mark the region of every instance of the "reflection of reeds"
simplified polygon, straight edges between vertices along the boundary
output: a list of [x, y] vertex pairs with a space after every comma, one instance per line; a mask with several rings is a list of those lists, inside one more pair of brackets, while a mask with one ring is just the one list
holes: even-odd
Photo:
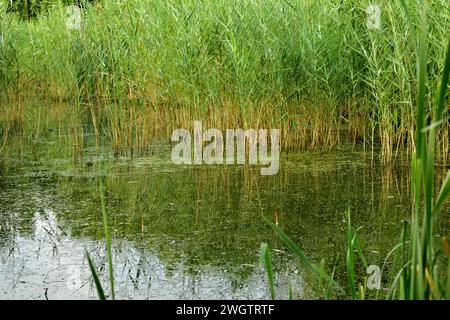
[[[0, 30], [5, 41], [0, 50], [0, 85], [2, 92], [2, 113], [13, 114], [18, 100], [24, 109], [13, 117], [24, 123], [27, 109], [55, 103], [67, 103], [64, 115], [73, 113], [98, 136], [106, 135], [115, 153], [144, 152], [154, 135], [166, 134], [176, 127], [189, 127], [194, 119], [202, 119], [206, 125], [220, 128], [280, 128], [284, 150], [323, 147], [330, 148], [347, 142], [364, 144], [370, 149], [380, 143], [383, 162], [389, 162], [396, 154], [397, 148], [413, 149], [414, 120], [410, 113], [417, 88], [411, 85], [414, 75], [413, 45], [407, 42], [408, 33], [406, 20], [397, 1], [379, 0], [382, 11], [382, 30], [367, 30], [364, 9], [371, 1], [292, 1], [236, 2], [232, 7], [222, 0], [208, 1], [197, 7], [197, 1], [170, 1], [160, 2], [132, 0], [127, 2], [105, 1], [84, 11], [81, 31], [67, 30], [65, 23], [65, 9], [58, 7], [50, 8], [50, 13], [32, 21], [23, 21], [14, 16], [1, 13]], [[430, 43], [429, 82], [435, 84], [438, 80], [438, 70], [443, 69], [440, 58], [447, 32], [444, 13], [448, 12], [447, 0], [438, 0], [424, 6], [428, 16], [433, 39]], [[448, 160], [448, 140], [449, 126], [447, 122], [438, 137], [437, 153]], [[71, 128], [82, 123], [63, 123], [73, 130], [74, 153], [84, 144], [80, 134], [86, 130]], [[51, 107], [42, 107], [41, 121], [53, 116]], [[31, 132], [39, 126], [34, 118], [28, 125]]]

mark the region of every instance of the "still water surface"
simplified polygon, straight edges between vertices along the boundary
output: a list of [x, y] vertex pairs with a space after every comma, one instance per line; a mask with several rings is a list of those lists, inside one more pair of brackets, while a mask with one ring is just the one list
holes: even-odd
[[402, 219], [408, 218], [410, 210], [408, 169], [401, 165], [382, 168], [371, 163], [369, 155], [353, 150], [289, 154], [283, 155], [280, 171], [276, 176], [261, 176], [257, 167], [241, 166], [213, 166], [185, 167], [170, 164], [170, 146], [158, 145], [148, 157], [116, 158], [86, 149], [83, 161], [74, 161], [50, 151], [51, 140], [48, 145], [3, 156], [3, 162], [0, 177], [0, 299], [97, 299], [85, 256], [86, 249], [91, 255], [107, 287], [107, 272], [98, 179], [105, 175], [107, 207], [112, 235], [117, 297], [124, 299], [265, 299], [270, 297], [264, 271], [259, 265], [259, 246], [262, 241], [269, 242], [272, 252], [278, 297], [287, 298], [291, 287], [295, 298], [315, 298], [318, 294], [314, 283], [261, 217], [273, 220], [276, 214], [281, 227], [317, 262], [324, 258], [330, 270], [336, 264], [337, 278], [345, 282], [345, 211], [350, 208], [355, 227], [361, 227], [360, 236], [369, 264], [381, 265], [385, 256], [397, 241]]

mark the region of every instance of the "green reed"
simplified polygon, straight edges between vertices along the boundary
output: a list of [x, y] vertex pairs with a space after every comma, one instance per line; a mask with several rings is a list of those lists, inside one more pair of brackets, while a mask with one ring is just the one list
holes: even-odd
[[[421, 299], [450, 299], [450, 266], [449, 245], [447, 237], [437, 238], [434, 231], [434, 227], [439, 218], [442, 207], [450, 192], [450, 171], [448, 171], [439, 191], [435, 190], [435, 169], [436, 137], [440, 128], [449, 121], [448, 114], [447, 100], [450, 69], [450, 39], [447, 39], [447, 46], [442, 76], [437, 86], [437, 91], [434, 96], [434, 101], [430, 101], [427, 92], [427, 74], [429, 63], [429, 26], [426, 8], [427, 4], [420, 0], [421, 9], [418, 16], [412, 15], [410, 7], [402, 0], [400, 1], [410, 24], [411, 36], [415, 46], [416, 60], [416, 74], [417, 94], [415, 106], [411, 111], [415, 119], [415, 141], [411, 169], [411, 181], [413, 193], [413, 205], [410, 223], [405, 223], [400, 237], [400, 241], [388, 254], [383, 265], [384, 270], [388, 260], [392, 255], [394, 261], [392, 267], [395, 271], [389, 278], [390, 283], [385, 298], [406, 300]], [[347, 239], [347, 250], [346, 261], [349, 293], [352, 299], [365, 298], [365, 281], [357, 286], [355, 282], [355, 251], [359, 256], [361, 261], [366, 268], [367, 264], [351, 223], [350, 214], [348, 214]], [[317, 268], [293, 242], [275, 225], [271, 224], [284, 242], [306, 267], [317, 275]], [[375, 295], [378, 299], [379, 292]]]
[[[400, 272], [400, 285], [398, 290], [391, 293], [401, 299], [441, 299], [450, 297], [450, 293], [446, 287], [450, 277], [447, 268], [443, 270], [438, 260], [442, 258], [447, 259], [450, 266], [450, 260], [447, 251], [437, 247], [434, 230], [434, 226], [442, 209], [442, 205], [450, 192], [450, 170], [436, 196], [435, 189], [435, 147], [437, 130], [444, 123], [448, 123], [448, 112], [445, 108], [450, 70], [450, 39], [448, 40], [447, 51], [442, 78], [438, 86], [435, 101], [430, 102], [431, 110], [427, 110], [427, 98], [426, 91], [428, 54], [428, 31], [427, 16], [423, 10], [419, 18], [419, 28], [412, 34], [416, 44], [417, 74], [417, 107], [415, 111], [416, 117], [416, 147], [412, 161], [412, 182], [414, 193], [414, 207], [411, 221], [409, 263]], [[410, 19], [412, 25], [412, 18], [406, 4], [402, 1], [405, 11]], [[431, 112], [431, 119], [427, 116], [427, 112]]]
[[[329, 148], [345, 143], [362, 143], [372, 150], [381, 147], [381, 159], [388, 163], [402, 148], [412, 152], [414, 145], [414, 119], [411, 112], [417, 91], [414, 85], [414, 47], [409, 40], [408, 22], [398, 1], [378, 0], [382, 13], [381, 30], [367, 30], [365, 9], [372, 2], [347, 0], [334, 3], [327, 1], [236, 1], [231, 5], [224, 0], [204, 1], [173, 1], [138, 0], [116, 1], [105, 0], [89, 6], [82, 12], [82, 30], [68, 30], [65, 23], [67, 16], [65, 8], [56, 2], [36, 18], [24, 21], [15, 14], [5, 14], [5, 4], [0, 9], [0, 32], [4, 38], [0, 51], [0, 84], [4, 114], [10, 113], [18, 103], [25, 104], [24, 111], [16, 116], [20, 119], [31, 105], [24, 101], [37, 101], [44, 105], [67, 102], [67, 109], [61, 113], [71, 112], [84, 119], [86, 110], [96, 117], [84, 120], [96, 129], [96, 134], [105, 136], [116, 153], [143, 152], [152, 136], [169, 134], [172, 128], [190, 125], [194, 119], [201, 119], [218, 128], [241, 127], [279, 127], [282, 132], [282, 146], [285, 150], [322, 147]], [[430, 86], [437, 84], [448, 26], [448, 0], [437, 0], [424, 7], [430, 28], [428, 79]], [[437, 138], [439, 158], [448, 159], [449, 125], [445, 124]], [[47, 108], [42, 117], [54, 117]], [[76, 125], [64, 123], [65, 131]], [[421, 6], [413, 5], [412, 10], [417, 13]], [[81, 145], [79, 137], [73, 145]]]
[[[102, 215], [104, 231], [106, 242], [106, 252], [108, 263], [109, 276], [110, 284], [111, 296], [113, 300], [115, 300], [114, 273], [111, 248], [111, 237], [109, 227], [106, 205], [104, 197], [104, 187], [103, 178], [100, 178], [99, 183], [100, 194]], [[86, 254], [89, 266], [97, 291], [100, 300], [106, 300], [103, 288], [99, 279], [98, 273], [96, 272], [94, 264], [91, 259], [87, 251]]]

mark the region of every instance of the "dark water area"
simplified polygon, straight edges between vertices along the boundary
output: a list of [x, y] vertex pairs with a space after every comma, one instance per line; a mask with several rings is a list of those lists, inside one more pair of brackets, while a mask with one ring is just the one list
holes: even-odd
[[[170, 162], [170, 145], [157, 143], [148, 157], [117, 157], [87, 148], [82, 162], [59, 154], [56, 141], [49, 140], [36, 147], [6, 152], [1, 156], [0, 185], [0, 299], [97, 299], [96, 293], [84, 251], [89, 252], [99, 270], [101, 281], [108, 287], [107, 264], [99, 190], [99, 177], [105, 177], [105, 193], [111, 233], [117, 299], [270, 299], [265, 271], [259, 264], [260, 242], [268, 242], [271, 248], [278, 297], [287, 298], [291, 289], [295, 298], [314, 298], [320, 296], [316, 284], [264, 220], [278, 219], [279, 225], [314, 261], [324, 260], [329, 271], [336, 266], [336, 278], [345, 284], [346, 211], [350, 210], [354, 226], [359, 228], [360, 241], [369, 264], [381, 266], [387, 254], [398, 241], [403, 219], [409, 219], [411, 208], [408, 168], [402, 160], [396, 165], [382, 167], [371, 160], [371, 154], [352, 149], [329, 152], [311, 152], [283, 154], [279, 174], [272, 176], [261, 176], [259, 168], [254, 166], [177, 166]], [[441, 224], [443, 229], [448, 230], [448, 214]], [[364, 278], [366, 269], [359, 265], [357, 272]]]

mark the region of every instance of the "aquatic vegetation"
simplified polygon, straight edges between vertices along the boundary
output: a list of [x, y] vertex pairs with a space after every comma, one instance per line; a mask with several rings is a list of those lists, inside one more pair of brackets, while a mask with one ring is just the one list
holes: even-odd
[[[285, 244], [294, 254], [305, 268], [315, 276], [325, 298], [329, 299], [333, 297], [337, 294], [346, 296], [344, 287], [334, 279], [334, 271], [329, 275], [325, 270], [323, 259], [320, 265], [315, 264], [307, 256], [283, 231], [283, 230], [274, 223], [268, 222]], [[358, 292], [357, 292], [355, 280], [355, 251], [367, 269], [367, 263], [359, 243], [356, 232], [351, 223], [350, 211], [347, 211], [347, 238], [346, 267], [348, 283], [348, 295], [353, 299], [360, 298], [365, 299], [365, 284], [358, 286]], [[268, 275], [271, 291], [273, 291], [273, 278], [270, 258], [268, 255], [269, 250], [267, 245], [261, 245], [261, 255], [264, 255], [266, 259], [266, 270]], [[276, 295], [273, 292], [272, 297]]]
[[[83, 9], [81, 30], [69, 30], [66, 25], [67, 11], [57, 3], [35, 19], [24, 21], [2, 9], [0, 23], [3, 42], [0, 51], [1, 122], [8, 128], [11, 121], [25, 123], [26, 117], [32, 117], [27, 126], [19, 128], [27, 135], [37, 131], [39, 114], [42, 123], [52, 126], [57, 123], [62, 133], [71, 133], [74, 152], [77, 156], [84, 145], [82, 137], [86, 132], [94, 133], [118, 154], [146, 153], [149, 142], [156, 136], [168, 137], [175, 128], [189, 128], [194, 120], [203, 120], [207, 126], [224, 130], [228, 128], [280, 128], [283, 150], [322, 148], [327, 149], [348, 143], [361, 144], [376, 157], [376, 147], [381, 146], [381, 159], [388, 163], [403, 149], [412, 154], [414, 147], [414, 118], [411, 112], [417, 91], [414, 85], [414, 46], [409, 40], [408, 23], [398, 1], [378, 0], [381, 11], [381, 29], [370, 29], [366, 26], [368, 1], [237, 1], [230, 5], [225, 1], [162, 1], [146, 0], [110, 1], [106, 0]], [[430, 28], [428, 79], [430, 88], [437, 84], [442, 66], [441, 59], [448, 33], [448, 0], [438, 0], [423, 5], [411, 3], [412, 12], [426, 11]], [[446, 163], [449, 155], [449, 124], [445, 122], [436, 137], [438, 160]], [[426, 93], [433, 100], [433, 91]]]
[[[102, 215], [104, 231], [106, 243], [106, 253], [108, 261], [109, 279], [111, 295], [111, 299], [115, 300], [114, 277], [114, 270], [112, 258], [111, 247], [111, 237], [110, 233], [105, 201], [104, 196], [104, 190], [102, 178], [99, 178], [99, 185], [101, 201]], [[90, 257], [88, 252], [86, 252], [86, 256], [88, 261], [89, 266], [98, 294], [100, 300], [106, 300], [104, 290], [100, 282], [99, 277], [95, 269], [95, 267]]]
[[274, 278], [272, 268], [272, 264], [270, 256], [270, 251], [267, 243], [261, 243], [260, 250], [260, 264], [264, 266], [266, 270], [268, 277], [268, 281], [270, 290], [271, 298], [275, 299], [276, 296], [274, 284]]
[[[439, 191], [435, 196], [435, 153], [436, 133], [443, 123], [448, 121], [448, 112], [444, 109], [448, 87], [450, 71], [450, 38], [448, 42], [442, 78], [437, 89], [435, 101], [431, 103], [432, 107], [432, 115], [431, 122], [427, 123], [426, 106], [426, 94], [428, 35], [427, 17], [422, 10], [420, 17], [420, 28], [413, 33], [413, 38], [416, 42], [417, 74], [417, 83], [418, 91], [416, 115], [416, 147], [412, 161], [412, 181], [414, 197], [414, 206], [411, 221], [410, 240], [409, 248], [403, 239], [402, 247], [410, 249], [407, 262], [399, 273], [391, 291], [391, 297], [396, 297], [400, 299], [450, 299], [450, 258], [448, 250], [442, 249], [436, 246], [434, 226], [442, 209], [442, 205], [450, 193], [450, 169]], [[449, 267], [442, 270], [438, 260], [442, 257]], [[412, 19], [408, 10], [403, 0], [402, 3], [408, 16]]]
[[[448, 171], [439, 191], [435, 193], [435, 167], [436, 139], [437, 131], [444, 123], [448, 123], [448, 113], [445, 107], [450, 71], [450, 39], [448, 42], [442, 76], [438, 86], [434, 101], [430, 103], [432, 116], [430, 122], [427, 116], [427, 98], [426, 91], [428, 55], [428, 31], [427, 16], [425, 10], [420, 11], [417, 31], [413, 23], [414, 19], [404, 1], [401, 2], [411, 25], [412, 38], [416, 48], [417, 70], [417, 98], [416, 107], [413, 111], [416, 120], [415, 139], [415, 148], [412, 159], [411, 174], [411, 183], [413, 191], [413, 205], [410, 223], [404, 225], [399, 242], [388, 255], [384, 264], [391, 255], [395, 256], [392, 270], [399, 270], [389, 279], [390, 283], [385, 298], [406, 300], [421, 299], [428, 299], [437, 300], [450, 298], [450, 259], [447, 237], [437, 238], [434, 229], [444, 203], [450, 193], [450, 171]], [[348, 214], [347, 242], [347, 257], [346, 262], [350, 293], [352, 299], [365, 298], [365, 283], [359, 284], [360, 295], [355, 288], [355, 273], [354, 252], [358, 253], [363, 264], [367, 267], [366, 262]], [[317, 273], [317, 266], [311, 262], [305, 255], [283, 232], [279, 227], [271, 223], [272, 226], [286, 244], [296, 255], [306, 268]]]

